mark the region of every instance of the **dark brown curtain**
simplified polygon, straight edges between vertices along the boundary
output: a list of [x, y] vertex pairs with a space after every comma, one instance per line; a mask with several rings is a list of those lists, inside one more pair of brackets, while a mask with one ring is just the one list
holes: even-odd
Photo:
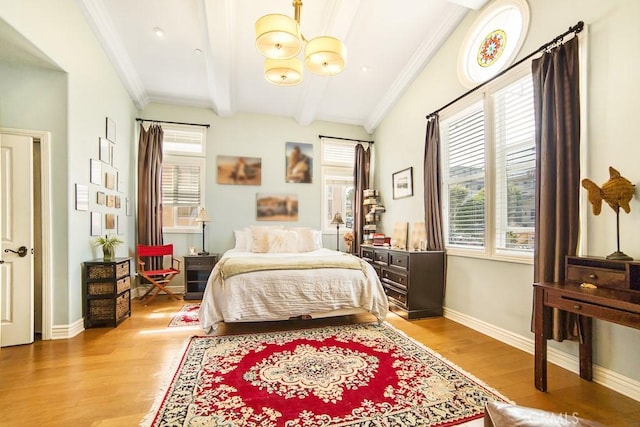
[[[579, 228], [580, 156], [580, 116], [578, 38], [574, 38], [532, 61], [536, 131], [536, 203], [534, 273], [534, 282], [556, 282], [564, 280], [565, 255], [575, 255], [577, 251]], [[575, 316], [563, 311], [555, 310], [552, 331], [546, 331], [554, 340], [577, 339], [579, 335]]]
[[163, 245], [162, 224], [161, 173], [163, 156], [162, 151], [163, 131], [161, 126], [152, 123], [147, 132], [141, 124], [140, 129], [138, 163], [138, 244], [151, 245]]
[[368, 212], [364, 212], [363, 204], [363, 191], [369, 188], [370, 158], [370, 147], [365, 148], [359, 143], [355, 148], [354, 186], [355, 191], [353, 204], [354, 208], [354, 222], [353, 229], [354, 237], [352, 249], [354, 254], [360, 254], [360, 246], [363, 239], [363, 235], [364, 215]]
[[440, 147], [439, 118], [436, 114], [428, 120], [427, 125], [425, 143], [424, 166], [424, 193], [425, 223], [427, 239], [427, 250], [445, 250], [441, 201], [441, 183], [440, 160]]

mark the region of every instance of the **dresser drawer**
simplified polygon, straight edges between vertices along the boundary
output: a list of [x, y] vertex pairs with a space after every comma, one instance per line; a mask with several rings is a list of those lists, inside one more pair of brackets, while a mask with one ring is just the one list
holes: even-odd
[[570, 297], [562, 295], [552, 291], [547, 291], [545, 294], [545, 305], [557, 308], [565, 311], [598, 319], [609, 321], [631, 327], [636, 327], [640, 321], [640, 313], [624, 310], [598, 303], [574, 299]]
[[406, 270], [408, 269], [409, 261], [409, 254], [395, 253], [391, 252], [393, 253], [389, 253], [389, 265], [392, 265], [403, 269]]
[[185, 268], [192, 270], [211, 270], [217, 261], [217, 257], [207, 256], [193, 256], [189, 257], [185, 257], [186, 262], [185, 263]]
[[388, 283], [398, 288], [406, 290], [408, 289], [408, 275], [400, 273], [383, 268], [381, 271], [382, 281], [384, 283]]
[[384, 251], [374, 251], [374, 262], [381, 264], [388, 265], [388, 252]]
[[366, 248], [362, 247], [361, 250], [361, 258], [367, 261], [374, 261], [374, 250], [370, 248]]
[[587, 283], [591, 283], [595, 285], [606, 287], [624, 289], [628, 289], [627, 275], [625, 271], [606, 269], [601, 269], [592, 267], [575, 265], [567, 265], [566, 272], [566, 282]]

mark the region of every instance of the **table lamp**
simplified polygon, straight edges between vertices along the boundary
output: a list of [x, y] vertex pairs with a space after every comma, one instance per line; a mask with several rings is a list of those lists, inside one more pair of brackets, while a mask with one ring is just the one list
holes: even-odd
[[337, 235], [336, 239], [337, 245], [336, 250], [339, 251], [339, 228], [341, 224], [344, 224], [342, 217], [340, 212], [336, 212], [332, 220], [331, 224], [336, 224]]
[[197, 216], [195, 220], [197, 222], [202, 222], [202, 252], [198, 253], [198, 255], [209, 255], [209, 254], [205, 249], [205, 230], [206, 222], [209, 222], [210, 220], [206, 211], [203, 207], [199, 211]]

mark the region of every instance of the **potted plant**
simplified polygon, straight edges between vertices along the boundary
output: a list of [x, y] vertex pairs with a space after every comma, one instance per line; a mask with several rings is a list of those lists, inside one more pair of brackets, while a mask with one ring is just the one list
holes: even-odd
[[106, 235], [103, 237], [101, 236], [96, 238], [94, 242], [96, 246], [101, 246], [103, 253], [103, 260], [108, 261], [114, 260], [115, 256], [115, 250], [117, 246], [124, 242], [114, 235]]

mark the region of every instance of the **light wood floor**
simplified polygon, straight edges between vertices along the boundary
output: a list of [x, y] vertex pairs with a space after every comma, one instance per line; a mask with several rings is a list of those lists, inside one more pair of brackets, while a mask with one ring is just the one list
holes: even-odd
[[[182, 351], [188, 337], [199, 334], [197, 329], [167, 328], [168, 322], [184, 303], [159, 297], [146, 308], [137, 299], [132, 302], [132, 316], [116, 328], [102, 328], [90, 329], [69, 340], [44, 341], [0, 350], [0, 426], [136, 426], [149, 410], [171, 366]], [[422, 319], [408, 322], [390, 313], [387, 321], [483, 381], [520, 405], [540, 408], [599, 421], [611, 426], [640, 426], [640, 402], [625, 397], [602, 386], [582, 380], [577, 375], [549, 364], [549, 391], [543, 394], [533, 387], [533, 357], [445, 318]], [[342, 318], [251, 324], [221, 325], [221, 333], [232, 334], [375, 320], [369, 315]]]

